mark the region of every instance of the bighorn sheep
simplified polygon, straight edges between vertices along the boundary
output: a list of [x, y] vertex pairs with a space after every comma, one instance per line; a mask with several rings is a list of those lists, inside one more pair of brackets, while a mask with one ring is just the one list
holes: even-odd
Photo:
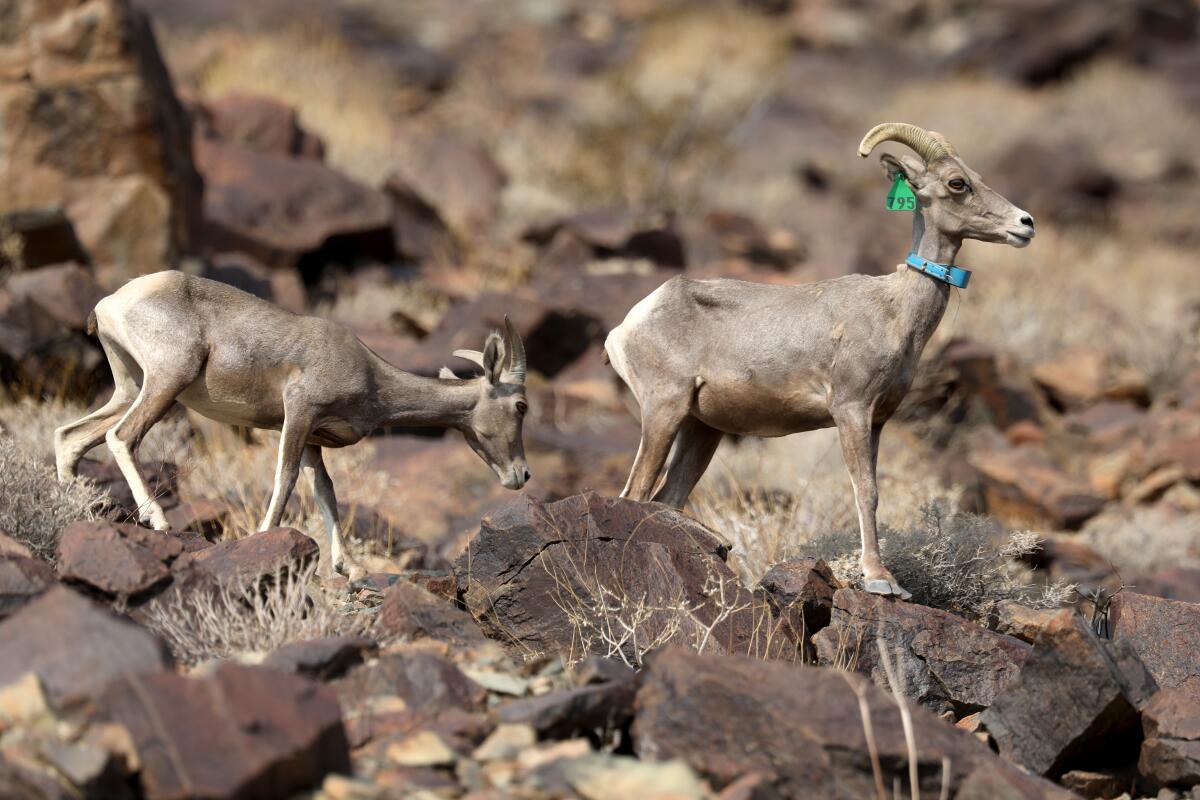
[[161, 531], [169, 527], [161, 506], [150, 496], [133, 456], [147, 431], [178, 401], [206, 417], [235, 425], [282, 430], [272, 495], [260, 529], [278, 526], [302, 464], [311, 476], [328, 537], [331, 566], [342, 572], [346, 559], [333, 484], [323, 462], [322, 448], [352, 445], [376, 428], [442, 426], [461, 430], [470, 446], [496, 473], [506, 488], [519, 489], [531, 478], [523, 451], [522, 423], [527, 407], [525, 396], [526, 357], [522, 341], [506, 318], [507, 344], [497, 332], [489, 335], [483, 351], [458, 350], [453, 354], [483, 367], [482, 377], [460, 381], [445, 367], [437, 379], [417, 376], [394, 367], [370, 350], [345, 326], [323, 319], [296, 315], [227, 285], [172, 270], [136, 278], [98, 303], [89, 321], [107, 356], [116, 386], [110, 401], [94, 412], [55, 431], [55, 450], [59, 479], [70, 478], [85, 453], [105, 439], [146, 521]]
[[[672, 278], [636, 305], [606, 339], [606, 355], [641, 407], [641, 441], [623, 496], [682, 507], [712, 458], [724, 433], [774, 437], [836, 425], [855, 495], [860, 526], [865, 587], [870, 592], [910, 597], [881, 562], [876, 535], [876, 464], [881, 430], [910, 388], [922, 350], [944, 314], [953, 280], [962, 286], [964, 270], [949, 271], [964, 238], [1025, 247], [1035, 235], [1033, 218], [985, 185], [943, 136], [906, 123], [885, 123], [868, 132], [857, 150], [864, 159], [882, 141], [902, 142], [922, 157], [882, 155], [881, 163], [889, 182], [902, 174], [917, 196], [909, 267], [883, 277], [854, 275], [807, 285], [778, 286], [723, 279], [699, 280]], [[667, 476], [657, 494], [653, 493], [665, 463]]]

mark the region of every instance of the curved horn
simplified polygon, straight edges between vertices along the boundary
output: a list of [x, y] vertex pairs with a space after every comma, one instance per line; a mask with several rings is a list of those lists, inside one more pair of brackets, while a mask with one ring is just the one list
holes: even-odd
[[871, 129], [863, 139], [858, 148], [859, 155], [864, 158], [868, 157], [875, 147], [885, 141], [897, 141], [913, 149], [928, 163], [942, 157], [956, 155], [955, 150], [941, 134], [925, 130], [915, 125], [891, 122], [878, 125]]
[[504, 320], [506, 332], [509, 340], [510, 360], [508, 372], [514, 381], [524, 384], [527, 373], [527, 358], [522, 339], [511, 323], [509, 317], [505, 315]]

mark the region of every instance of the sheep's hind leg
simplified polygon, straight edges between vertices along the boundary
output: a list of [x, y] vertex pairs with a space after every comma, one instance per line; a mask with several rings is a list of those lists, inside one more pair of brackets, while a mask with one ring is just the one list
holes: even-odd
[[850, 475], [858, 512], [862, 542], [862, 566], [864, 574], [864, 589], [871, 593], [896, 596], [906, 600], [912, 597], [884, 566], [879, 551], [876, 527], [876, 512], [878, 504], [876, 469], [881, 425], [873, 425], [871, 411], [868, 407], [855, 406], [834, 412], [834, 417], [843, 451], [844, 459]]
[[690, 494], [708, 467], [724, 434], [692, 416], [688, 416], [679, 428], [666, 471], [666, 477], [663, 485], [654, 497], [655, 501], [681, 509], [685, 505]]

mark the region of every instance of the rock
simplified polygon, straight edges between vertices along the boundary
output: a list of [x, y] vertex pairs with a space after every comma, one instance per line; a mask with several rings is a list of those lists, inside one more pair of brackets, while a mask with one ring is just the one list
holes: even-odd
[[390, 204], [384, 194], [357, 183], [314, 160], [295, 159], [211, 139], [196, 140], [196, 161], [206, 185], [204, 206], [212, 252], [233, 251], [245, 252], [271, 267], [288, 268], [303, 264], [308, 268], [317, 268], [332, 260], [343, 259], [345, 263], [364, 258], [388, 261], [393, 253]]
[[1069, 430], [1085, 435], [1091, 442], [1101, 446], [1110, 447], [1118, 445], [1130, 439], [1136, 432], [1147, 415], [1139, 406], [1127, 401], [1113, 401], [1103, 400], [1083, 409], [1070, 412], [1064, 415], [1063, 422]]
[[1117, 798], [1132, 789], [1132, 776], [1125, 773], [1079, 770], [1072, 770], [1063, 775], [1060, 782], [1063, 787], [1087, 798]]
[[1142, 744], [1138, 765], [1138, 773], [1154, 786], [1190, 786], [1200, 782], [1200, 677], [1189, 677], [1175, 686], [1159, 690], [1143, 708], [1142, 721], [1145, 740]]
[[1027, 138], [1014, 143], [996, 162], [1006, 167], [997, 173], [994, 183], [996, 190], [1007, 197], [1021, 197], [1022, 206], [1038, 220], [1047, 220], [1054, 224], [1096, 225], [1105, 223], [1121, 187], [1117, 178], [1087, 146], [1085, 142], [1078, 140], [1053, 148], [1037, 138]]
[[401, 179], [393, 175], [383, 187], [392, 202], [393, 210], [392, 226], [396, 251], [400, 257], [419, 262], [429, 262], [439, 257], [452, 257], [459, 251], [454, 237], [435, 207], [430, 205]]
[[1060, 407], [1071, 409], [1090, 405], [1103, 399], [1116, 400], [1129, 400], [1144, 403], [1148, 397], [1147, 378], [1133, 367], [1117, 367], [1108, 351], [1087, 347], [1073, 347], [1063, 351], [1055, 358], [1037, 363], [1032, 370], [1033, 378]]
[[222, 537], [229, 519], [231, 508], [219, 500], [203, 498], [195, 501], [183, 502], [166, 512], [167, 521], [172, 531], [190, 532], [197, 534], [210, 541], [215, 541]]
[[293, 313], [304, 315], [309, 312], [307, 292], [302, 276], [296, 271], [271, 269], [252, 256], [242, 252], [220, 252], [205, 261], [201, 276], [230, 285], [273, 303]]
[[266, 669], [222, 663], [206, 678], [190, 678], [166, 672], [136, 676], [124, 676], [113, 682], [99, 702], [100, 714], [129, 728], [141, 762], [140, 783], [146, 798], [218, 797], [223, 798], [282, 797], [319, 785], [326, 773], [350, 771], [349, 753], [334, 692], [304, 678]]
[[585, 686], [513, 701], [501, 707], [499, 713], [501, 721], [508, 724], [522, 724], [531, 726], [541, 739], [563, 739], [588, 735], [597, 730], [609, 732], [626, 729], [632, 719], [635, 689], [633, 679]]
[[428, 208], [436, 210], [439, 216], [458, 234], [469, 237], [490, 226], [497, 214], [500, 193], [508, 178], [483, 147], [442, 132], [413, 132], [404, 134], [398, 144], [400, 151], [406, 153], [398, 173], [388, 180], [393, 192], [408, 193], [418, 198]]
[[[189, 124], [173, 89], [146, 16], [125, 0], [76, 0], [47, 4], [32, 0], [10, 3], [5, 39], [0, 48], [0, 118], [22, 135], [0, 141], [0, 183], [6, 187], [0, 211], [63, 207], [92, 261], [121, 279], [173, 265], [196, 231], [202, 186], [191, 160]], [[74, 256], [57, 260], [88, 261]]]
[[347, 725], [351, 741], [355, 747], [397, 732], [407, 732], [422, 727], [432, 727], [438, 719], [456, 715], [470, 715], [482, 710], [487, 694], [482, 687], [465, 677], [455, 665], [434, 653], [417, 650], [402, 650], [381, 655], [377, 660], [355, 667], [333, 684], [347, 713]]
[[33, 554], [25, 544], [0, 531], [0, 557], [10, 557], [14, 556], [26, 558], [32, 558]]
[[1113, 641], [1128, 643], [1137, 654], [1160, 688], [1173, 688], [1191, 678], [1200, 676], [1200, 664], [1196, 655], [1200, 650], [1200, 604], [1157, 598], [1125, 590], [1117, 594], [1110, 607], [1109, 624]]
[[759, 587], [766, 595], [776, 616], [782, 620], [790, 637], [795, 641], [807, 643], [812, 636], [826, 627], [830, 622], [834, 593], [840, 586], [823, 560], [810, 558], [802, 558], [784, 561], [774, 565], [759, 582]]
[[94, 696], [110, 681], [122, 675], [143, 676], [172, 666], [172, 659], [166, 645], [142, 627], [117, 617], [71, 590], [61, 587], [52, 589], [0, 624], [0, 685], [4, 685], [32, 670], [38, 675], [50, 700], [57, 706]]
[[[825, 668], [802, 667], [742, 657], [702, 655], [674, 646], [654, 655], [641, 675], [633, 733], [634, 750], [644, 762], [682, 758], [720, 790], [750, 771], [766, 777], [774, 797], [785, 798], [835, 797], [854, 798], [874, 797], [874, 779], [856, 691], [861, 692], [870, 714], [885, 786], [908, 784], [907, 749], [897, 706], [890, 697], [859, 676]], [[919, 707], [910, 710], [916, 742], [921, 794], [936, 796], [941, 789], [943, 758], [949, 761], [947, 792], [954, 797], [993, 797], [1066, 798], [1067, 793], [998, 759], [985, 745]], [[980, 792], [981, 783], [1003, 789], [990, 794]]]
[[0, 255], [0, 266], [16, 271], [29, 270], [67, 263], [88, 263], [88, 256], [79, 242], [70, 220], [59, 206], [46, 207], [0, 213], [0, 239], [7, 243]]
[[576, 665], [573, 671], [573, 682], [578, 686], [583, 686], [613, 682], [624, 682], [631, 681], [636, 676], [636, 672], [626, 664], [616, 659], [592, 654], [586, 657], [583, 661]]
[[341, 676], [350, 668], [363, 662], [366, 654], [373, 650], [375, 646], [371, 640], [355, 636], [331, 636], [318, 639], [291, 642], [275, 650], [262, 662], [262, 666], [290, 673], [299, 674], [319, 680], [327, 680]]
[[10, 616], [15, 613], [56, 583], [55, 571], [42, 561], [27, 556], [7, 555], [0, 555], [0, 620]]
[[[132, 496], [132, 491], [117, 465], [111, 461], [98, 461], [85, 457], [79, 462], [79, 474], [91, 480], [108, 494], [106, 515], [123, 521], [136, 522], [138, 518], [138, 507]], [[139, 465], [141, 474], [151, 496], [155, 497], [164, 510], [169, 511], [179, 504], [178, 468], [173, 462], [142, 460]]]
[[72, 523], [65, 528], [59, 541], [57, 557], [57, 572], [64, 581], [81, 584], [109, 595], [125, 598], [141, 595], [161, 586], [170, 577], [170, 566], [183, 552], [183, 546], [178, 539], [168, 534], [133, 525], [119, 525], [104, 521], [81, 521]]
[[751, 218], [734, 212], [717, 210], [706, 214], [701, 225], [687, 237], [687, 263], [694, 265], [733, 259], [774, 270], [786, 271], [804, 259], [806, 254], [804, 245], [790, 232], [782, 230], [767, 230]]
[[84, 399], [99, 385], [99, 370], [104, 360], [101, 351], [84, 336], [66, 328], [48, 311], [32, 300], [18, 298], [5, 289], [0, 289], [0, 380], [10, 388], [26, 394]]
[[75, 263], [64, 263], [16, 273], [10, 276], [5, 286], [15, 299], [34, 302], [64, 327], [80, 334], [86, 331], [88, 317], [98, 301], [104, 297], [105, 293], [88, 270]]
[[484, 762], [499, 760], [513, 760], [524, 750], [534, 747], [537, 741], [537, 735], [533, 728], [525, 724], [500, 724], [472, 754], [474, 760]]
[[1040, 633], [1059, 613], [1059, 609], [1035, 609], [1013, 600], [1000, 601], [997, 607], [997, 617], [996, 632], [1031, 643], [1035, 641]]
[[119, 798], [128, 796], [128, 783], [130, 776], [117, 756], [88, 742], [63, 742], [51, 740], [39, 746], [39, 755], [72, 785], [82, 791], [85, 797], [110, 797]]
[[986, 506], [988, 511], [1014, 523], [1034, 525], [1046, 525], [1058, 528], [1076, 528], [1103, 508], [1107, 498], [1086, 482], [1069, 476], [1056, 466], [1042, 448], [1030, 445], [1004, 447], [974, 450], [968, 454], [968, 461], [978, 472], [981, 478]]
[[413, 640], [426, 638], [445, 642], [457, 648], [468, 647], [483, 643], [486, 639], [471, 615], [456, 606], [452, 600], [437, 596], [414, 584], [402, 579], [387, 589], [376, 622], [376, 632], [385, 638], [401, 637]]
[[[579, 626], [600, 623], [600, 603], [627, 617], [638, 614], [635, 605], [650, 609], [639, 623], [642, 647], [671, 627], [679, 625], [678, 637], [694, 637], [721, 652], [749, 652], [758, 645], [749, 613], [728, 614], [718, 622], [717, 598], [722, 594], [728, 606], [750, 605], [746, 592], [723, 560], [728, 547], [705, 527], [671, 508], [588, 493], [546, 505], [526, 495], [483, 519], [478, 535], [454, 564], [460, 596], [485, 633], [518, 653], [588, 652], [588, 645], [607, 653], [600, 630]], [[619, 644], [625, 660], [635, 664], [643, 653], [636, 652], [631, 638]], [[671, 610], [682, 603], [694, 610], [684, 620]], [[704, 625], [715, 624], [710, 635], [704, 636], [692, 615]]]
[[0, 796], [8, 798], [21, 798], [21, 800], [74, 800], [80, 795], [68, 791], [53, 774], [47, 771], [33, 768], [28, 762], [17, 764], [0, 755]]
[[624, 800], [635, 797], [641, 800], [705, 800], [712, 795], [692, 769], [682, 759], [673, 759], [659, 763], [648, 763], [626, 756], [598, 753], [590, 753], [577, 758], [557, 758], [540, 765], [528, 774], [528, 779], [535, 787], [553, 797], [581, 796], [594, 800]]
[[314, 540], [296, 529], [282, 527], [259, 532], [240, 539], [225, 541], [189, 554], [179, 562], [179, 567], [187, 566], [205, 575], [220, 581], [234, 581], [249, 585], [280, 575], [299, 572], [316, 563], [319, 557], [319, 547]]
[[1056, 776], [1071, 768], [1084, 768], [1127, 761], [1138, 744], [1138, 707], [1146, 702], [1155, 689], [1153, 680], [1129, 644], [1099, 640], [1076, 610], [1065, 609], [1040, 633], [1017, 679], [997, 695], [991, 707], [983, 715], [983, 721], [1004, 756], [1036, 773]]
[[295, 109], [270, 97], [233, 93], [207, 103], [197, 109], [196, 134], [276, 155], [322, 161], [325, 149], [324, 144], [319, 137], [302, 129]]
[[50, 715], [51, 710], [39, 679], [36, 673], [29, 672], [9, 684], [0, 687], [0, 723], [15, 724], [25, 724]]
[[1136, 587], [1139, 594], [1190, 603], [1200, 603], [1200, 569], [1184, 567], [1171, 567], [1166, 569], [1137, 574], [1131, 577], [1130, 584]]
[[491, 693], [519, 697], [523, 697], [529, 692], [530, 680], [510, 672], [464, 666], [462, 670], [466, 676], [486, 689]]
[[970, 339], [952, 339], [941, 351], [934, 362], [946, 385], [939, 395], [946, 398], [946, 412], [952, 420], [963, 420], [969, 412], [982, 410], [998, 429], [1006, 432], [1023, 423], [1033, 423], [1037, 417], [1037, 398], [1024, 388], [1024, 382], [1013, 380], [1001, 367], [1001, 359], [991, 347]]
[[1027, 644], [989, 630], [948, 612], [843, 588], [833, 596], [831, 624], [812, 638], [821, 666], [842, 666], [867, 675], [885, 691], [890, 686], [876, 643], [882, 642], [908, 698], [938, 714], [951, 711], [958, 717], [986, 708], [1015, 678], [1031, 649]]
[[445, 744], [438, 735], [430, 731], [421, 731], [388, 747], [386, 753], [390, 761], [401, 766], [414, 767], [452, 766], [457, 759], [456, 753]]

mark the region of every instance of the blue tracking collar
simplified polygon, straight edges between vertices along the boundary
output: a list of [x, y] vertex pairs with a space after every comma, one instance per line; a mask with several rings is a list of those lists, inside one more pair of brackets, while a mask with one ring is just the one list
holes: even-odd
[[937, 280], [958, 288], [966, 288], [970, 279], [971, 271], [952, 265], [939, 264], [925, 259], [914, 253], [909, 253], [906, 259], [907, 265]]

